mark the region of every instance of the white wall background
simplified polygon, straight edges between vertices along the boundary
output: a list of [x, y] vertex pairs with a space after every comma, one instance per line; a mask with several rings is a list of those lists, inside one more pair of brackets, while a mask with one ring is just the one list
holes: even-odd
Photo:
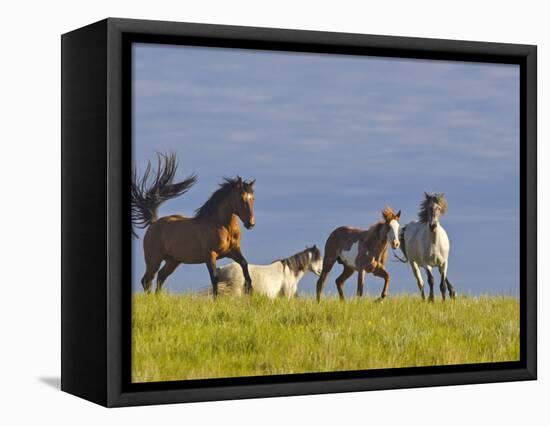
[[[546, 185], [549, 179], [548, 122], [550, 103], [545, 76], [550, 75], [548, 14], [542, 1], [413, 1], [401, 0], [369, 2], [340, 0], [331, 2], [286, 0], [264, 2], [243, 0], [186, 2], [152, 1], [57, 1], [9, 2], [2, 3], [0, 86], [0, 175], [1, 179], [0, 240], [2, 279], [0, 302], [0, 422], [4, 424], [27, 424], [31, 422], [90, 425], [125, 424], [254, 424], [258, 425], [305, 424], [433, 424], [456, 425], [489, 423], [498, 425], [541, 424], [548, 419], [548, 395], [550, 384], [548, 368], [550, 337], [547, 326], [549, 317], [547, 284], [550, 279], [550, 264], [543, 261], [548, 254], [544, 242], [550, 235], [550, 230], [544, 219], [550, 208]], [[58, 391], [60, 344], [60, 34], [109, 16], [363, 33], [539, 44], [539, 284], [539, 381], [531, 382], [252, 400], [107, 410]]]

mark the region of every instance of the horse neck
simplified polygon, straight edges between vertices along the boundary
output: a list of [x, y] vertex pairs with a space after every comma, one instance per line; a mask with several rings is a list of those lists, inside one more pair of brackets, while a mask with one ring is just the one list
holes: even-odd
[[292, 257], [280, 261], [282, 264], [284, 269], [288, 269], [289, 274], [292, 278], [295, 284], [296, 283], [302, 279], [304, 275], [308, 272], [310, 265], [308, 264], [303, 270], [299, 269], [295, 271], [287, 264], [284, 263], [289, 260], [293, 258]]
[[387, 249], [388, 244], [387, 241], [388, 226], [386, 223], [382, 223], [374, 226], [377, 228], [373, 231], [377, 233], [376, 234], [371, 248], [370, 249], [375, 257], [379, 258]]
[[285, 267], [283, 263], [284, 270], [288, 270], [284, 272], [284, 275], [287, 281], [287, 285], [297, 288], [299, 282], [307, 272], [307, 269], [302, 271], [300, 270], [296, 272], [292, 271], [288, 266]]
[[308, 269], [301, 271], [299, 271], [295, 274], [290, 274], [292, 275], [293, 283], [296, 284], [303, 278], [306, 273], [307, 273]]
[[436, 244], [440, 237], [441, 232], [443, 228], [442, 227], [440, 222], [438, 221], [437, 225], [434, 231], [431, 230], [429, 224], [426, 223], [425, 227], [427, 235], [431, 244]]
[[224, 200], [218, 207], [215, 217], [220, 225], [225, 226], [234, 227], [238, 227], [238, 218], [234, 212], [234, 210], [230, 204], [229, 200]]

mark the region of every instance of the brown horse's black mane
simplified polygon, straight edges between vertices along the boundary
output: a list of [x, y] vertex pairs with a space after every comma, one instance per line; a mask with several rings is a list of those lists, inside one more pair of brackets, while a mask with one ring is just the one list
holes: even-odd
[[[309, 267], [311, 263], [321, 258], [321, 254], [319, 249], [314, 245], [313, 247], [309, 247], [302, 251], [292, 256], [282, 259], [278, 259], [272, 262], [273, 263], [280, 262], [287, 267], [295, 274], [306, 271]], [[311, 259], [309, 255], [309, 254], [311, 254]]]
[[232, 178], [228, 178], [226, 177], [220, 185], [219, 183], [219, 187], [201, 207], [195, 210], [194, 218], [204, 218], [216, 213], [220, 205], [231, 192], [234, 189], [239, 185], [239, 181], [243, 186], [244, 190], [250, 193], [253, 193], [253, 186], [246, 182], [243, 182], [240, 177]]
[[428, 223], [428, 209], [431, 203], [437, 203], [441, 208], [441, 214], [445, 214], [447, 212], [448, 206], [446, 199], [443, 193], [437, 193], [431, 194], [425, 193], [425, 199], [422, 201], [418, 215], [418, 219], [420, 223]]

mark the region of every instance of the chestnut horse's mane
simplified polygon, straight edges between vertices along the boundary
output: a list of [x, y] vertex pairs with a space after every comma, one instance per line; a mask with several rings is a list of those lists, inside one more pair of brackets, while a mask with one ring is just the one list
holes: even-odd
[[231, 191], [237, 187], [240, 183], [244, 185], [243, 187], [246, 192], [253, 193], [253, 187], [248, 182], [244, 182], [238, 175], [236, 178], [224, 178], [223, 182], [219, 186], [219, 187], [201, 207], [195, 210], [194, 218], [203, 218], [211, 215], [217, 212], [218, 208], [221, 204], [231, 192]]

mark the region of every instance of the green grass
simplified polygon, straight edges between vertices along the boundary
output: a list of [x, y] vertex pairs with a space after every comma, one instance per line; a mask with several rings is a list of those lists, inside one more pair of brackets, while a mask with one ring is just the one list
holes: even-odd
[[160, 296], [137, 294], [133, 297], [132, 318], [132, 374], [134, 382], [139, 382], [348, 370], [511, 361], [519, 359], [519, 304], [516, 298], [487, 296], [473, 298], [461, 297], [455, 301], [442, 303], [440, 298], [433, 304], [422, 302], [417, 295], [393, 295], [381, 304], [367, 298], [360, 299], [352, 298], [341, 304], [337, 299], [325, 298], [318, 305], [314, 299], [303, 297], [289, 301], [283, 299], [271, 301], [259, 296], [238, 298], [221, 298], [215, 301], [207, 297], [189, 294], [180, 295], [166, 294]]

